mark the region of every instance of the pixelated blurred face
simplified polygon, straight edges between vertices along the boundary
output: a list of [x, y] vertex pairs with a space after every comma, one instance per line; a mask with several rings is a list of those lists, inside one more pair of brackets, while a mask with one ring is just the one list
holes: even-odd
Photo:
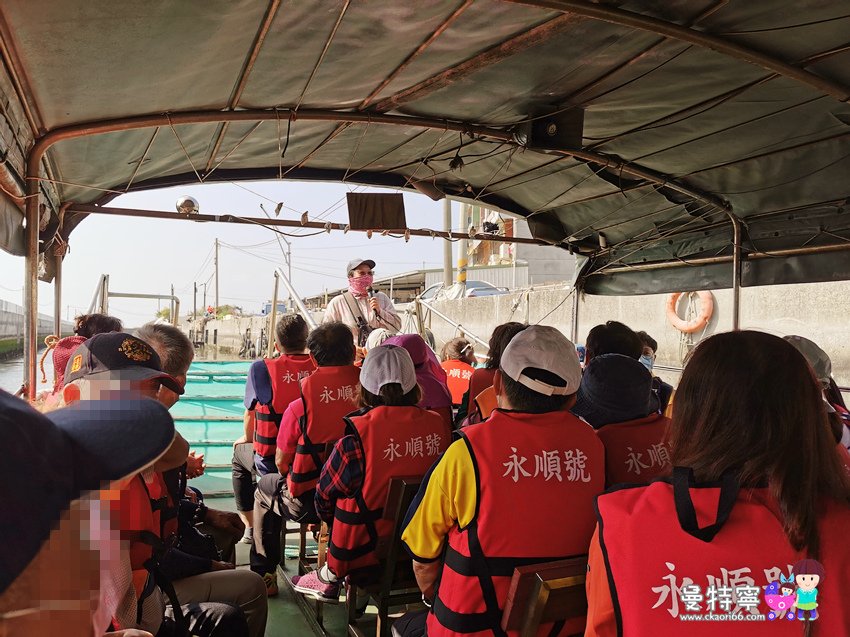
[[23, 637], [49, 635], [101, 635], [107, 628], [114, 610], [105, 608], [101, 601], [101, 584], [110, 580], [111, 565], [120, 557], [120, 544], [110, 522], [108, 507], [102, 505], [98, 499], [85, 498], [72, 503], [36, 556], [0, 598], [0, 637]]
[[67, 385], [64, 391], [65, 404], [69, 404], [79, 400], [112, 400], [146, 398], [158, 399], [158, 395], [161, 383], [158, 378], [142, 380], [110, 379], [94, 379], [85, 378]]

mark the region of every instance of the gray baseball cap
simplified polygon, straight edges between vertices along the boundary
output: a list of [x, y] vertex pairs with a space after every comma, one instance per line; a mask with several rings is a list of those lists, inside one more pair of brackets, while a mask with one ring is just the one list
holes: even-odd
[[[549, 396], [554, 395], [568, 395], [576, 393], [581, 383], [581, 368], [574, 344], [555, 328], [550, 326], [532, 325], [516, 335], [510, 342], [503, 352], [500, 364], [501, 371], [515, 381], [538, 393]], [[559, 387], [531, 378], [523, 373], [526, 368], [535, 368], [553, 373], [567, 383], [565, 387]]]
[[350, 275], [351, 272], [361, 265], [365, 264], [369, 266], [370, 268], [374, 268], [376, 264], [375, 261], [368, 259], [354, 259], [350, 261], [349, 260], [346, 271], [346, 276]]
[[360, 375], [360, 385], [369, 392], [376, 395], [380, 394], [380, 389], [385, 385], [393, 383], [399, 383], [406, 394], [416, 386], [417, 382], [414, 365], [409, 353], [404, 348], [393, 345], [381, 345], [369, 351], [363, 363]]
[[795, 335], [784, 336], [785, 340], [793, 345], [806, 359], [813, 369], [818, 380], [825, 386], [829, 385], [832, 372], [831, 361], [828, 355], [814, 342], [806, 338]]

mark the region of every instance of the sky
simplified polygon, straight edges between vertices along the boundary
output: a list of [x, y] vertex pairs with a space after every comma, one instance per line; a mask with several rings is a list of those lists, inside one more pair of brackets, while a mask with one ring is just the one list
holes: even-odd
[[[221, 223], [191, 223], [183, 221], [90, 215], [70, 234], [70, 250], [63, 265], [62, 314], [63, 320], [88, 310], [101, 274], [110, 274], [110, 291], [169, 295], [172, 283], [180, 300], [183, 316], [193, 308], [193, 282], [199, 282], [198, 307], [202, 308], [203, 284], [207, 282], [207, 304], [214, 304], [213, 248], [216, 237], [220, 240], [219, 295], [221, 304], [239, 305], [248, 313], [258, 312], [264, 302], [272, 297], [274, 267], [286, 265], [275, 234], [264, 227]], [[283, 202], [280, 218], [298, 220], [306, 210], [311, 221], [320, 220], [348, 223], [345, 192], [389, 191], [334, 183], [267, 181], [185, 186], [122, 195], [109, 204], [114, 207], [174, 211], [177, 198], [186, 194], [197, 199], [201, 214], [233, 214], [245, 217], [264, 217], [260, 204], [273, 215], [276, 203]], [[413, 236], [407, 244], [403, 239], [375, 235], [370, 239], [363, 233], [332, 232], [308, 237], [287, 237], [291, 243], [293, 285], [305, 297], [346, 285], [345, 266], [351, 258], [370, 258], [376, 261], [375, 278], [414, 270], [442, 267], [444, 241]], [[443, 204], [416, 193], [403, 193], [408, 227], [442, 229]], [[0, 250], [0, 298], [21, 305], [25, 260]], [[153, 319], [160, 306], [157, 300], [111, 299], [109, 313], [121, 318], [126, 327], [135, 327]], [[53, 284], [39, 283], [39, 311], [50, 316], [53, 312]], [[459, 223], [459, 204], [453, 203], [453, 228]], [[293, 233], [307, 232], [292, 228]]]

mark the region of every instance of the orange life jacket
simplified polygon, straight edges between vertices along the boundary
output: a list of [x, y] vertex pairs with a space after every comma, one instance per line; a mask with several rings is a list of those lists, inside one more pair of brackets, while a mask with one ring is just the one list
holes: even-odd
[[659, 476], [669, 474], [671, 468], [668, 445], [665, 438], [669, 423], [669, 419], [656, 413], [644, 418], [626, 422], [606, 425], [598, 429], [597, 433], [605, 446], [606, 460], [606, 485], [624, 483], [638, 483], [645, 484]]
[[441, 362], [441, 367], [446, 371], [447, 377], [447, 384], [451, 397], [453, 405], [457, 406], [461, 404], [463, 396], [469, 388], [470, 380], [474, 370], [472, 366], [465, 362], [460, 360], [453, 359]]
[[[562, 559], [587, 553], [595, 525], [594, 500], [604, 490], [605, 468], [604, 448], [592, 427], [566, 411], [542, 414], [534, 414], [496, 410], [487, 422], [469, 426], [461, 431], [477, 471], [477, 507], [475, 517], [466, 528], [454, 526], [449, 533], [441, 579], [432, 610], [427, 619], [428, 637], [460, 634], [505, 635], [499, 625], [514, 567]], [[567, 625], [568, 634], [583, 630], [583, 619]], [[552, 625], [541, 628], [540, 634], [547, 634]]]
[[482, 420], [487, 420], [493, 412], [498, 406], [497, 397], [493, 386], [491, 386], [486, 388], [474, 397], [476, 408]]
[[450, 430], [438, 414], [418, 407], [380, 406], [346, 418], [346, 433], [357, 437], [363, 449], [364, 477], [362, 487], [354, 497], [337, 501], [328, 554], [328, 565], [339, 578], [354, 570], [378, 564], [374, 553], [379, 538], [389, 536], [393, 521], [382, 518], [390, 480], [395, 477], [424, 476], [450, 443]]
[[314, 359], [308, 354], [282, 355], [275, 359], [264, 359], [271, 380], [272, 394], [272, 403], [268, 405], [257, 403], [255, 411], [254, 451], [264, 457], [274, 457], [279, 426], [283, 413], [290, 403], [299, 397], [299, 382], [311, 374], [317, 368]]
[[[646, 486], [626, 487], [608, 492], [598, 498], [599, 540], [605, 558], [619, 636], [674, 635], [750, 637], [759, 634], [802, 636], [801, 622], [780, 618], [772, 622], [736, 621], [684, 621], [681, 617], [709, 613], [720, 615], [736, 612], [769, 614], [771, 601], [763, 588], [783, 576], [790, 577], [793, 564], [807, 556], [792, 549], [784, 533], [779, 508], [766, 489], [748, 489], [738, 492], [733, 479], [711, 484], [694, 484], [684, 469], [674, 468], [672, 477]], [[850, 582], [850, 546], [846, 541], [846, 530], [850, 525], [850, 507], [832, 502], [824, 502], [819, 515], [820, 553], [826, 575], [817, 586], [818, 620], [813, 622], [814, 636], [850, 635], [850, 607], [845, 598]]]
[[297, 497], [315, 488], [323, 465], [336, 441], [344, 435], [345, 427], [344, 417], [356, 409], [355, 396], [359, 381], [360, 368], [349, 366], [319, 367], [316, 372], [301, 382], [301, 397], [304, 407], [304, 415], [299, 419], [300, 435], [287, 479], [288, 490], [293, 497]]

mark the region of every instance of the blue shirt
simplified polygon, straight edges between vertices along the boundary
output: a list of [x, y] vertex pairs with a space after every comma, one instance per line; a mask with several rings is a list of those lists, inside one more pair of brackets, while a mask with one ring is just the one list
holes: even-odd
[[262, 359], [253, 363], [249, 369], [245, 390], [244, 406], [249, 410], [253, 410], [257, 403], [268, 405], [272, 403], [272, 381], [265, 361]]

